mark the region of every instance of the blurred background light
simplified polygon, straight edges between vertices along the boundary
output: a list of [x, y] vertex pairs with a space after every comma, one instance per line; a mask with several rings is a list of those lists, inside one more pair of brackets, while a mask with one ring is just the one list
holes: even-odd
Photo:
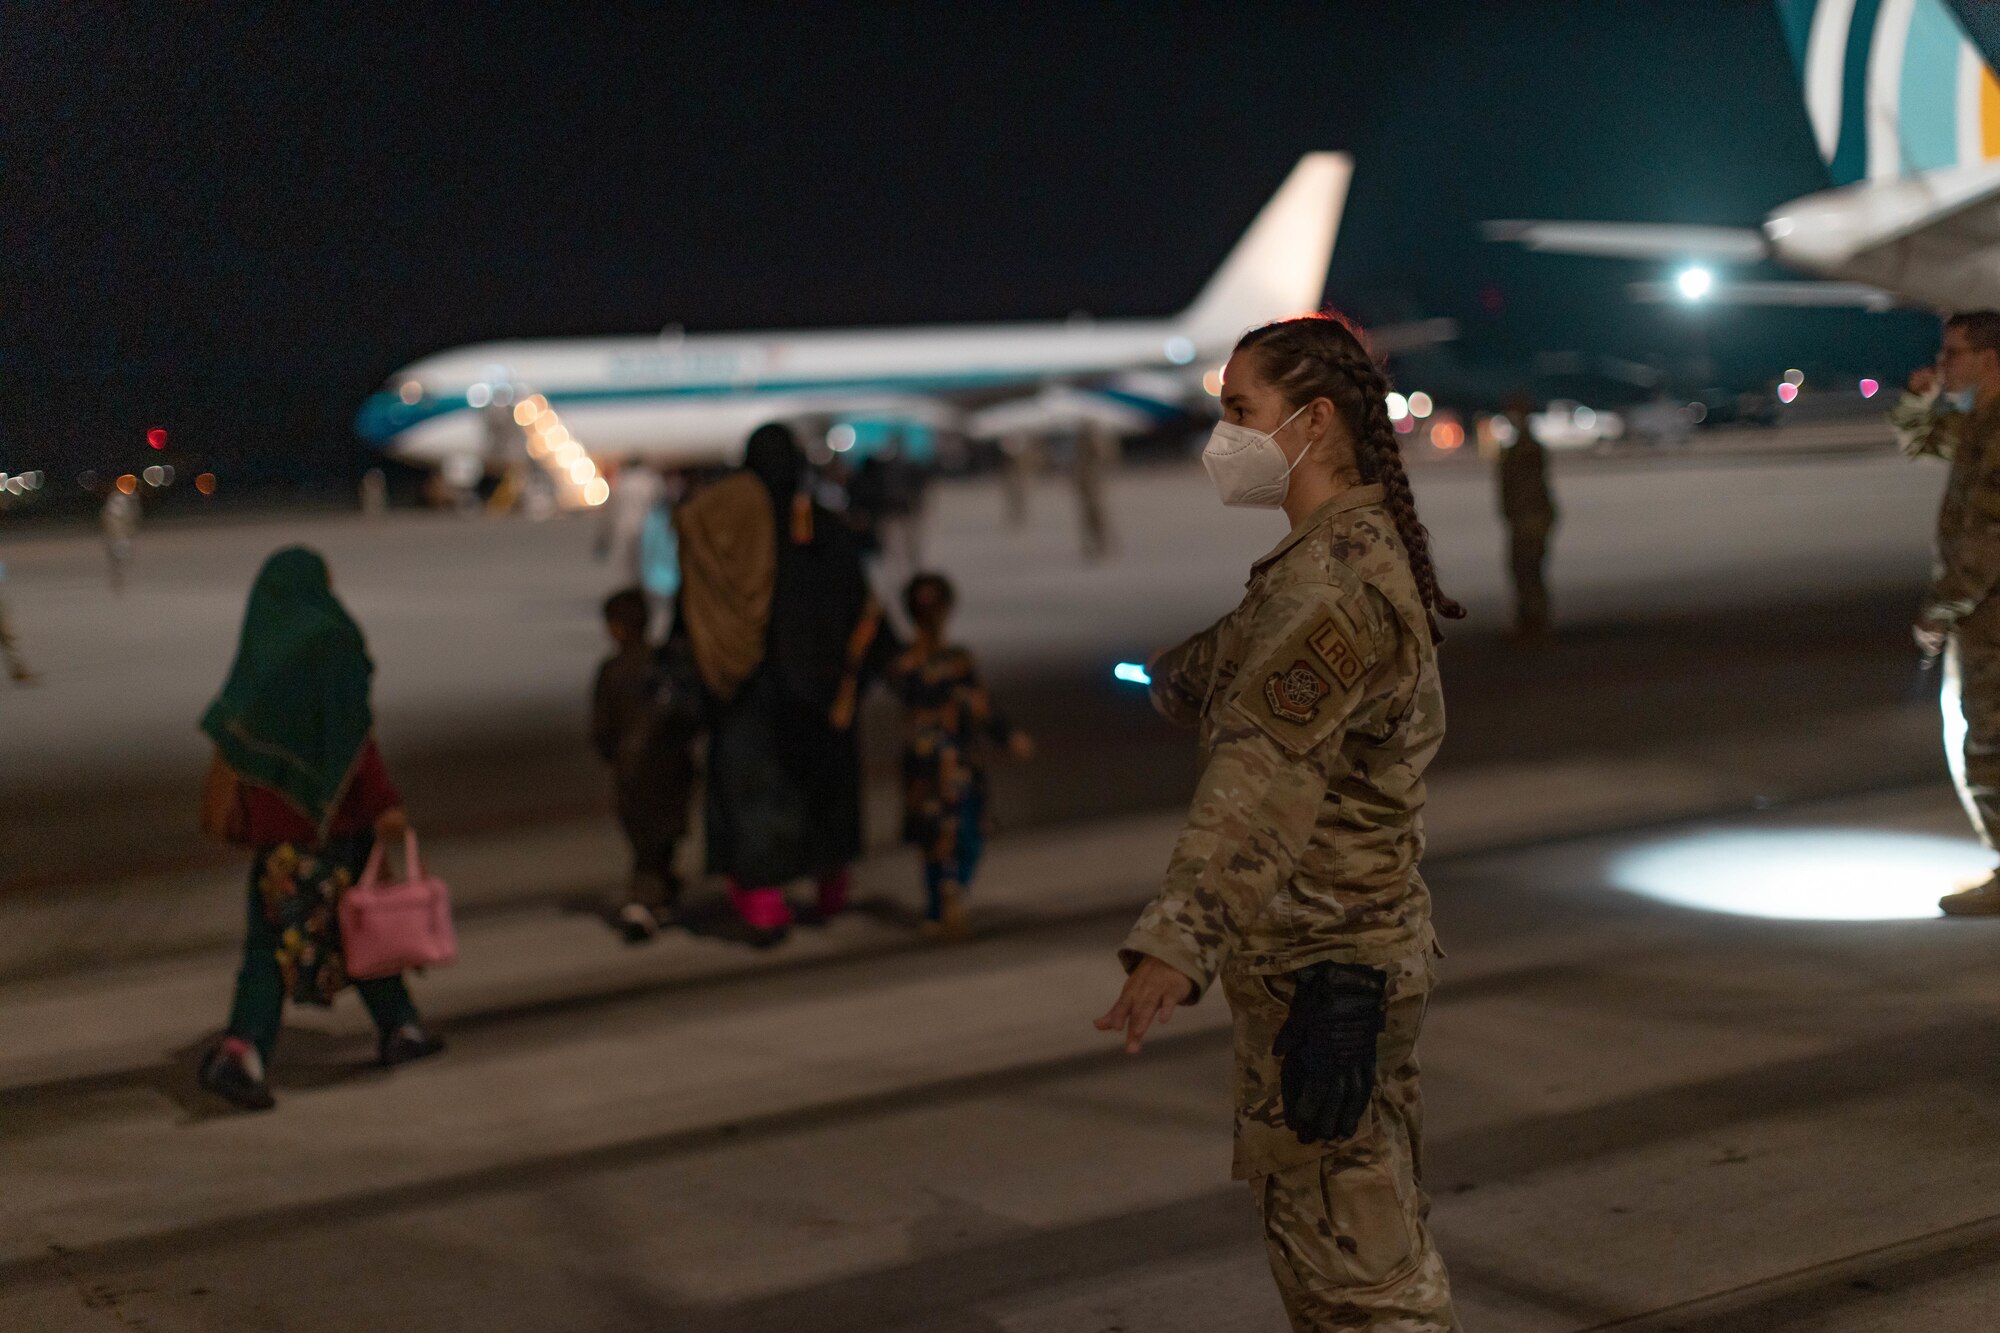
[[1712, 291], [1714, 283], [1713, 273], [1704, 267], [1695, 266], [1682, 270], [1676, 277], [1676, 287], [1683, 298], [1690, 302], [1702, 300]]
[[1781, 403], [1790, 404], [1799, 396], [1799, 390], [1797, 386], [1785, 381], [1777, 386], [1776, 395]]
[[1406, 402], [1407, 408], [1410, 414], [1418, 418], [1428, 418], [1434, 409], [1433, 399], [1427, 393], [1419, 391], [1408, 395]]
[[1889, 831], [1817, 828], [1790, 828], [1750, 831], [1710, 832], [1651, 843], [1620, 854], [1609, 865], [1609, 879], [1618, 887], [1679, 906], [1720, 913], [1786, 920], [1866, 921], [1938, 917], [1937, 899], [1992, 872], [1992, 855], [1975, 840]]
[[1872, 398], [1881, 389], [1878, 381], [1872, 378], [1863, 378], [1859, 384], [1860, 393], [1864, 399]]
[[1386, 397], [1385, 401], [1389, 417], [1394, 422], [1400, 422], [1408, 416], [1410, 411], [1409, 400], [1399, 393], [1391, 392]]

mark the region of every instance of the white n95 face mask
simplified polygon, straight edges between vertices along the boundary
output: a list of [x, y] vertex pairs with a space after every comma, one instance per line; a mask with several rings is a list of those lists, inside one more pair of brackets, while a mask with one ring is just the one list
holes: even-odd
[[1302, 448], [1297, 459], [1289, 461], [1274, 436], [1306, 409], [1302, 406], [1270, 433], [1226, 421], [1215, 425], [1201, 458], [1224, 506], [1262, 508], [1280, 508], [1288, 492], [1290, 475], [1310, 450], [1310, 445]]

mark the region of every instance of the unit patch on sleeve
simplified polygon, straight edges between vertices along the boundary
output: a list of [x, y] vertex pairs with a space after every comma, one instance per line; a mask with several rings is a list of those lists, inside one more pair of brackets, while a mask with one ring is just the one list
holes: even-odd
[[1351, 689], [1358, 685], [1366, 674], [1366, 666], [1361, 656], [1334, 619], [1330, 617], [1321, 621], [1308, 637], [1308, 645], [1326, 666], [1343, 689]]
[[1272, 672], [1265, 685], [1265, 699], [1273, 715], [1301, 727], [1313, 721], [1321, 704], [1332, 692], [1332, 686], [1304, 660], [1298, 660], [1288, 670]]

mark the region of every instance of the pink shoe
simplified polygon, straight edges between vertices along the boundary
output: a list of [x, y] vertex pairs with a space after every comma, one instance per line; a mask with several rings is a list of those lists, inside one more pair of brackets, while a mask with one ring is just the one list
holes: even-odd
[[729, 889], [732, 904], [744, 922], [754, 930], [763, 931], [783, 930], [792, 923], [792, 912], [780, 888], [745, 888], [732, 880]]
[[817, 902], [821, 917], [830, 917], [844, 910], [848, 904], [852, 878], [850, 869], [845, 867], [819, 878], [817, 888]]

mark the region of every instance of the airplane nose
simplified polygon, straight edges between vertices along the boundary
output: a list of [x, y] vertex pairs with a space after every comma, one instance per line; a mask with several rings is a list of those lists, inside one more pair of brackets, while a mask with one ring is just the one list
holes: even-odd
[[365, 400], [357, 413], [354, 428], [358, 437], [371, 444], [380, 445], [392, 438], [420, 418], [420, 413], [394, 392], [384, 391], [373, 394]]

